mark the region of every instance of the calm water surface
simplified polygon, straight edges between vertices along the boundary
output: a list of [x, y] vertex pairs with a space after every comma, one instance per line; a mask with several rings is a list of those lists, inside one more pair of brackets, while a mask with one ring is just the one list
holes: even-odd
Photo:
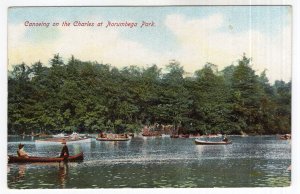
[[[84, 162], [64, 164], [8, 164], [8, 187], [14, 189], [51, 188], [151, 188], [162, 187], [173, 188], [182, 187], [186, 188], [219, 187], [280, 187], [289, 186], [291, 181], [291, 174], [287, 169], [291, 162], [291, 147], [289, 141], [279, 140], [274, 136], [257, 136], [253, 137], [229, 137], [234, 143], [230, 145], [194, 145], [194, 139], [148, 138], [136, 137], [127, 142], [101, 142], [93, 140], [89, 143], [78, 143], [68, 145], [71, 155], [84, 151]], [[34, 139], [30, 137], [23, 139], [19, 137], [8, 137], [8, 154], [15, 154], [19, 143], [25, 144], [25, 149], [30, 155], [41, 156], [59, 156], [62, 145], [47, 145], [35, 144]]]

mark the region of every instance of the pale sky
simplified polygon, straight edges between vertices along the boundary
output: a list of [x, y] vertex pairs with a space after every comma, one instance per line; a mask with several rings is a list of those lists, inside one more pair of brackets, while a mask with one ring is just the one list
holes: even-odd
[[[258, 74], [266, 68], [270, 82], [277, 80], [291, 81], [291, 24], [292, 12], [291, 7], [287, 6], [168, 6], [166, 7], [26, 7], [14, 7], [9, 9], [8, 20], [8, 48], [9, 70], [13, 65], [25, 62], [28, 66], [40, 60], [46, 66], [55, 53], [59, 53], [65, 61], [72, 55], [83, 61], [96, 61], [110, 64], [117, 67], [122, 67], [130, 65], [145, 66], [155, 64], [163, 68], [169, 61], [174, 59], [180, 62], [186, 71], [192, 73], [196, 70], [200, 69], [208, 62], [216, 64], [220, 70], [229, 65], [237, 63], [244, 53], [253, 59], [252, 66]], [[116, 22], [137, 22], [139, 26], [144, 21], [156, 23], [154, 27], [142, 28], [138, 27], [134, 28], [125, 27], [105, 28], [107, 21]], [[60, 22], [67, 21], [71, 22], [71, 27], [52, 27], [29, 27], [24, 25], [25, 21], [34, 22]], [[74, 21], [97, 23], [103, 21], [103, 27], [72, 27]]]

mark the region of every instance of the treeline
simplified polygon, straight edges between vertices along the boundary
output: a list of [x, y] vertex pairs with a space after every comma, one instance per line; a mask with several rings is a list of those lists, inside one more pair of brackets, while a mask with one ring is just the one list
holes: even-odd
[[256, 134], [290, 133], [291, 125], [291, 82], [277, 81], [273, 84], [269, 83], [265, 71], [257, 76], [250, 65], [250, 59], [244, 55], [237, 65], [228, 66], [219, 72], [216, 65], [208, 63], [201, 69], [197, 71], [191, 76], [187, 76], [181, 65], [177, 61], [170, 62], [163, 71], [155, 65], [145, 68], [131, 66], [120, 69], [106, 64], [100, 64], [96, 62], [84, 62], [72, 57], [65, 63], [57, 53], [50, 61], [50, 65], [46, 66], [38, 62], [30, 66], [23, 63], [15, 66], [8, 76], [8, 133], [13, 134], [37, 132], [69, 131], [90, 132], [94, 131], [131, 132], [140, 131], [143, 125], [152, 125], [157, 124], [172, 125], [182, 133], [215, 133], [238, 134], [242, 132]]

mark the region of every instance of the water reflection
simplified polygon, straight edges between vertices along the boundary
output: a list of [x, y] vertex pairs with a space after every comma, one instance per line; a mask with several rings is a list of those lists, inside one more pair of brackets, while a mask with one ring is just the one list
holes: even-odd
[[26, 170], [26, 165], [24, 164], [20, 164], [18, 167], [18, 172], [16, 176], [15, 177], [15, 181], [21, 181], [19, 180], [24, 179]]
[[58, 177], [59, 183], [61, 187], [61, 188], [65, 188], [66, 187], [66, 183], [69, 169], [68, 164], [69, 163], [62, 162], [60, 163], [59, 164], [58, 169], [59, 169], [58, 173]]

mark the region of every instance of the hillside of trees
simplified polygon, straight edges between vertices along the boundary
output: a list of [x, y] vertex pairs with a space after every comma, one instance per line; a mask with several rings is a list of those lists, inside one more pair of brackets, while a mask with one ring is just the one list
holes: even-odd
[[270, 85], [265, 71], [257, 76], [250, 64], [250, 59], [244, 55], [239, 61], [237, 65], [230, 65], [219, 72], [216, 65], [208, 63], [201, 69], [196, 71], [193, 76], [187, 76], [182, 66], [176, 61], [171, 62], [162, 70], [155, 65], [144, 67], [129, 66], [119, 69], [110, 65], [80, 61], [72, 56], [67, 62], [63, 61], [60, 56], [56, 53], [47, 66], [38, 62], [30, 66], [23, 63], [14, 66], [12, 71], [8, 71], [8, 133], [13, 134], [62, 131], [96, 132], [100, 131], [123, 132], [139, 132], [144, 125], [152, 125], [157, 124], [172, 125], [183, 133], [214, 133], [239, 134], [243, 132], [250, 134], [267, 134], [290, 133], [291, 127], [291, 82], [276, 81]]

